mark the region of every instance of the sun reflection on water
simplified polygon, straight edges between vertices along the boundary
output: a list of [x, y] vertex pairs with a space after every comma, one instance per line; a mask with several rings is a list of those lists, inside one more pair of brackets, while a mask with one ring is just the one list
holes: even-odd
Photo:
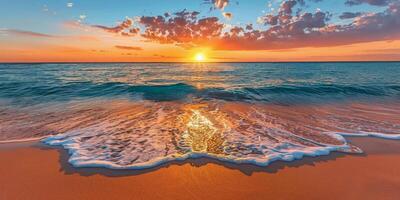
[[186, 144], [190, 147], [192, 152], [205, 152], [217, 154], [222, 153], [223, 143], [224, 142], [221, 131], [217, 128], [214, 125], [211, 121], [198, 110], [192, 110], [192, 114], [186, 126], [186, 130], [183, 134], [183, 138], [185, 139]]

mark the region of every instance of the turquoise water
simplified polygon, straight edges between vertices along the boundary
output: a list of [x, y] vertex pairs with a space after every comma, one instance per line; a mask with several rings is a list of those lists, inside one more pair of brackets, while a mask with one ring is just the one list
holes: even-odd
[[304, 103], [304, 101], [345, 99], [350, 98], [399, 97], [400, 91], [400, 63], [391, 63], [229, 63], [207, 64], [152, 63], [128, 64], [20, 64], [16, 65], [6, 64], [0, 64], [0, 97], [17, 102], [26, 103], [40, 103], [44, 101], [67, 101], [76, 99], [101, 97], [112, 98], [120, 97], [158, 101], [166, 101], [200, 99], [218, 99], [230, 101], [262, 101], [269, 102]]
[[265, 165], [276, 160], [291, 160], [309, 156], [323, 155], [333, 151], [358, 152], [363, 151], [346, 142], [342, 135], [348, 134], [364, 136], [369, 135], [395, 139], [399, 138], [400, 130], [400, 62], [373, 62], [369, 63], [129, 63], [43, 64], [0, 64], [0, 142], [39, 139], [51, 145], [62, 145], [71, 152], [70, 162], [76, 166], [101, 166], [113, 168], [144, 168], [154, 166], [167, 161], [206, 156], [230, 162], [241, 162]]

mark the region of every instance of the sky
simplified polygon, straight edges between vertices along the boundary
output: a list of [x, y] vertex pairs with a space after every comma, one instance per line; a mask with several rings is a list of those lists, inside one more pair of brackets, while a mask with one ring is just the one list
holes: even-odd
[[200, 57], [209, 62], [254, 62], [303, 61], [391, 61], [400, 60], [400, 0], [241, 0], [149, 0], [145, 1], [131, 0], [15, 0], [0, 0], [0, 62], [191, 62]]

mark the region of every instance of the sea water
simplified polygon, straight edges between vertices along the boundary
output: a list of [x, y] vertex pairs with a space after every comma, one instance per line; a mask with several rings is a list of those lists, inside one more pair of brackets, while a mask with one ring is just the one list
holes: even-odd
[[353, 63], [76, 63], [54, 64], [0, 64], [0, 143], [33, 140], [40, 140], [46, 144], [62, 146], [70, 152], [69, 162], [77, 167], [96, 166], [120, 169], [138, 169], [152, 167], [165, 162], [189, 158], [208, 157], [228, 162], [253, 164], [263, 166], [277, 160], [291, 161], [306, 156], [326, 155], [333, 151], [358, 153], [363, 151], [345, 140], [344, 135], [371, 136], [400, 140], [400, 62], [381, 62]]

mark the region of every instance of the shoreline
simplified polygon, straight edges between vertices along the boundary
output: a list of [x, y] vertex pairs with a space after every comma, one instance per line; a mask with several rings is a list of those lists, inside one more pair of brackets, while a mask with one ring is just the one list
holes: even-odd
[[310, 154], [304, 153], [301, 157], [290, 160], [279, 159], [268, 161], [268, 163], [262, 163], [262, 164], [245, 160], [238, 162], [234, 160], [227, 159], [212, 155], [202, 154], [200, 153], [186, 156], [174, 159], [168, 158], [164, 160], [155, 161], [153, 164], [149, 164], [142, 167], [139, 166], [127, 167], [114, 166], [111, 164], [104, 163], [100, 164], [92, 164], [78, 165], [70, 163], [66, 160], [73, 158], [73, 153], [71, 153], [71, 149], [66, 148], [63, 144], [50, 144], [44, 139], [52, 136], [45, 136], [36, 138], [32, 138], [16, 140], [12, 140], [0, 141], [0, 150], [2, 146], [1, 145], [8, 144], [12, 147], [14, 143], [17, 147], [20, 144], [28, 143], [33, 143], [35, 147], [46, 149], [58, 149], [61, 156], [65, 158], [67, 164], [74, 168], [107, 169], [119, 171], [121, 170], [130, 171], [139, 171], [156, 169], [160, 166], [165, 166], [175, 164], [185, 163], [188, 161], [195, 162], [198, 160], [202, 160], [206, 163], [210, 162], [225, 165], [240, 166], [245, 165], [254, 166], [262, 168], [268, 167], [275, 162], [290, 163], [298, 160], [302, 160], [308, 157], [315, 159], [322, 156], [327, 156], [333, 154], [337, 156], [341, 154], [350, 154], [363, 155], [363, 150], [351, 144], [351, 138], [370, 138], [374, 138], [392, 140], [400, 140], [400, 134], [384, 134], [372, 132], [361, 132], [356, 134], [339, 132], [326, 132], [326, 134], [331, 134], [338, 135], [335, 137], [342, 137], [349, 149], [359, 149], [356, 151], [342, 151], [338, 149], [331, 149], [333, 150], [326, 149], [327, 153], [315, 154]]
[[352, 143], [364, 150], [364, 154], [350, 154], [334, 152], [326, 156], [308, 157], [290, 162], [278, 161], [272, 163], [266, 167], [260, 167], [248, 164], [234, 164], [206, 158], [194, 159], [163, 164], [155, 168], [140, 170], [116, 170], [101, 168], [76, 168], [69, 164], [67, 151], [58, 147], [49, 146], [35, 142], [31, 142], [0, 144], [0, 199], [127, 199], [131, 198], [140, 199], [230, 199], [234, 198], [247, 199], [309, 199], [397, 199], [400, 195], [399, 189], [400, 183], [397, 171], [400, 166], [400, 141], [366, 137], [345, 137]]

